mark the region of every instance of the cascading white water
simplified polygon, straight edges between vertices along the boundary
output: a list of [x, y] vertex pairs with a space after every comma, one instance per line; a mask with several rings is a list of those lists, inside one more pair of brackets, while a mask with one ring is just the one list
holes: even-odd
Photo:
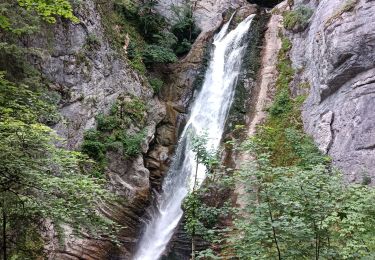
[[[224, 25], [220, 32], [214, 37], [214, 49], [208, 69], [206, 73], [204, 83], [201, 90], [192, 106], [190, 117], [181, 136], [173, 162], [164, 180], [162, 187], [163, 192], [158, 199], [158, 203], [144, 232], [139, 243], [138, 249], [134, 257], [135, 260], [156, 260], [160, 258], [172, 236], [174, 231], [180, 220], [183, 214], [181, 207], [183, 200], [188, 193], [192, 182], [191, 179], [196, 170], [195, 154], [192, 150], [191, 139], [191, 134], [201, 134], [205, 132], [208, 138], [207, 148], [212, 149], [217, 149], [219, 145], [224, 129], [227, 116], [233, 99], [235, 88], [240, 71], [242, 62], [242, 58], [247, 45], [245, 40], [254, 15], [251, 15], [242, 22], [233, 30], [228, 32], [230, 21]], [[204, 180], [205, 169], [202, 165], [198, 167], [198, 182], [200, 183]]]

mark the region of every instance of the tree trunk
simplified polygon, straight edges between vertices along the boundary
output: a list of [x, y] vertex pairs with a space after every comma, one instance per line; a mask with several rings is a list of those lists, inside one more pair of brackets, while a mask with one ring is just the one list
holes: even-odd
[[192, 235], [192, 242], [191, 246], [192, 244], [192, 249], [191, 260], [195, 260], [195, 242], [194, 235]]
[[5, 200], [3, 200], [2, 218], [3, 219], [2, 223], [3, 229], [2, 228], [3, 245], [2, 250], [3, 248], [3, 260], [7, 260], [7, 252], [6, 229], [7, 221], [6, 217], [5, 204]]
[[[195, 260], [195, 227], [193, 227], [193, 231], [191, 237], [191, 243], [192, 247], [191, 256], [191, 260]], [[194, 197], [195, 195], [196, 197], [195, 190], [196, 192], [197, 176], [198, 172], [199, 162], [198, 156], [196, 156], [196, 169], [194, 179], [194, 184], [192, 193]], [[194, 204], [193, 212], [192, 216], [195, 220], [196, 216], [196, 205]]]
[[274, 222], [272, 213], [271, 208], [271, 206], [269, 200], [268, 194], [266, 191], [267, 201], [269, 213], [270, 218], [272, 227], [273, 237], [277, 251], [278, 255], [278, 259], [281, 260], [281, 254], [280, 249], [278, 243], [276, 232], [276, 230], [274, 226], [273, 225]]

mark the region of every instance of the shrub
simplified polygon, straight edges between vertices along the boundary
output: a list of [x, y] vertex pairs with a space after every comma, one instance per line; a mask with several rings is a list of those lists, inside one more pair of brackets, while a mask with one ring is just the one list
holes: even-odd
[[147, 70], [145, 66], [145, 65], [142, 60], [142, 56], [140, 54], [138, 57], [138, 54], [135, 58], [130, 60], [129, 64], [134, 70], [138, 71], [141, 75], [145, 75], [145, 74]]
[[123, 107], [125, 113], [134, 121], [138, 123], [144, 121], [144, 118], [146, 110], [146, 106], [144, 102], [141, 99], [134, 97], [133, 96], [132, 100], [124, 102], [122, 102], [124, 103], [119, 105]]
[[120, 126], [120, 120], [114, 116], [113, 115], [107, 116], [106, 116], [102, 114], [96, 117], [97, 121], [97, 129], [102, 132], [108, 132], [113, 130]]
[[151, 45], [147, 45], [145, 49], [143, 51], [143, 60], [146, 65], [150, 66], [151, 64], [158, 63], [172, 63], [177, 61], [177, 58], [172, 49], [167, 48], [160, 46], [152, 44]]
[[175, 7], [173, 10], [176, 18], [176, 22], [171, 26], [171, 31], [177, 38], [177, 42], [173, 48], [176, 54], [179, 56], [183, 55], [189, 52], [192, 44], [198, 36], [200, 32], [199, 28], [196, 25], [194, 20], [191, 6], [188, 4], [179, 8]]
[[295, 32], [299, 32], [305, 30], [313, 13], [313, 10], [307, 7], [301, 6], [294, 10], [286, 12], [284, 15], [284, 27], [289, 30], [291, 30]]
[[166, 48], [172, 48], [178, 42], [178, 38], [172, 33], [168, 31], [164, 31], [160, 34], [156, 35], [154, 35], [154, 41], [158, 43], [158, 45], [159, 45]]
[[161, 79], [157, 78], [151, 78], [150, 77], [149, 82], [153, 89], [155, 93], [158, 93], [161, 89], [162, 88], [164, 83]]
[[153, 36], [156, 34], [160, 34], [160, 32], [167, 26], [165, 18], [161, 15], [155, 10], [156, 6], [159, 2], [155, 0], [144, 0], [143, 3], [138, 6], [137, 14], [138, 16], [138, 26], [144, 38], [148, 41], [152, 40]]
[[117, 101], [113, 106], [108, 115], [101, 114], [96, 117], [97, 121], [97, 130], [90, 130], [86, 131], [81, 149], [83, 153], [87, 154], [92, 159], [99, 163], [95, 169], [98, 173], [103, 172], [106, 165], [106, 151], [112, 151], [121, 153], [125, 156], [135, 156], [141, 152], [141, 145], [145, 136], [144, 131], [140, 131], [134, 134], [128, 134], [126, 130], [129, 126], [131, 122], [138, 125], [143, 123], [146, 109], [145, 103], [140, 99], [134, 96], [131, 100], [127, 99]]
[[145, 137], [145, 133], [143, 131], [139, 132], [139, 133], [131, 135], [124, 135], [122, 140], [123, 144], [124, 151], [124, 155], [129, 156], [134, 156], [140, 153], [141, 151], [141, 145]]
[[[303, 134], [302, 124], [300, 112], [300, 106], [305, 97], [298, 97], [293, 99], [289, 90], [289, 85], [293, 79], [294, 75], [294, 71], [288, 54], [292, 46], [289, 39], [282, 37], [282, 46], [279, 52], [277, 67], [279, 74], [276, 84], [276, 91], [274, 101], [268, 111], [269, 115], [264, 125], [259, 128], [256, 140], [262, 147], [266, 147], [266, 151], [270, 153], [270, 160], [274, 166], [288, 166], [296, 164], [306, 165], [305, 157], [312, 162], [319, 161], [324, 163], [325, 159], [315, 148], [313, 144], [309, 138]], [[307, 152], [312, 152], [308, 157], [306, 154]]]
[[99, 49], [101, 44], [100, 45], [100, 41], [98, 37], [94, 34], [90, 33], [90, 35], [89, 33], [86, 39], [86, 46], [87, 46], [89, 50], [97, 50]]
[[272, 117], [273, 115], [274, 117], [279, 116], [288, 112], [291, 111], [292, 107], [292, 103], [287, 89], [283, 89], [281, 92], [276, 95], [275, 99], [268, 111]]
[[175, 51], [176, 55], [181, 56], [189, 52], [192, 46], [192, 42], [191, 44], [187, 39], [183, 39], [183, 41], [179, 43], [179, 44], [175, 46]]
[[106, 150], [105, 146], [101, 140], [101, 133], [98, 131], [93, 130], [89, 130], [85, 133], [84, 138], [84, 140], [81, 148], [82, 152], [86, 154], [91, 158], [100, 163], [100, 164], [104, 162], [105, 158], [105, 150]]

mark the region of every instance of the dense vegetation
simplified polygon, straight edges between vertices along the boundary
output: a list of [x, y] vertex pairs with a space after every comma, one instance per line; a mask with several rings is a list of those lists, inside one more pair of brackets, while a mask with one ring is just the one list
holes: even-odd
[[161, 65], [176, 62], [178, 58], [188, 53], [192, 44], [198, 35], [199, 31], [195, 24], [192, 14], [193, 6], [191, 1], [185, 1], [183, 6], [171, 6], [173, 13], [173, 19], [168, 20], [157, 12], [158, 0], [145, 0], [139, 1], [120, 0], [116, 1], [109, 1], [105, 3], [99, 3], [102, 8], [104, 25], [114, 45], [120, 50], [125, 48], [130, 65], [136, 70], [142, 74], [148, 77], [151, 85], [156, 92], [163, 86], [162, 77], [155, 68], [160, 69]]
[[[258, 128], [256, 135], [241, 146], [242, 153], [250, 153], [255, 160], [248, 162], [241, 167], [236, 179], [241, 182], [246, 189], [245, 197], [246, 207], [235, 216], [234, 233], [229, 239], [229, 244], [234, 246], [235, 250], [230, 252], [242, 259], [371, 259], [375, 256], [375, 241], [373, 237], [375, 230], [375, 211], [371, 203], [375, 198], [375, 191], [365, 183], [359, 184], [345, 184], [340, 173], [331, 166], [329, 158], [321, 154], [314, 144], [312, 139], [304, 133], [300, 109], [304, 96], [291, 96], [290, 85], [295, 74], [288, 55], [292, 44], [287, 38], [282, 36], [282, 47], [279, 53], [277, 67], [279, 74], [276, 84], [276, 91], [273, 103], [269, 108], [266, 122]], [[309, 83], [302, 83], [299, 87], [304, 88], [309, 87]], [[285, 14], [288, 18], [290, 13]]]
[[[345, 184], [342, 175], [330, 165], [330, 159], [319, 152], [311, 138], [304, 133], [301, 118], [300, 107], [304, 99], [303, 96], [292, 97], [289, 86], [293, 79], [294, 74], [289, 57], [291, 42], [282, 36], [282, 47], [279, 53], [277, 68], [279, 72], [273, 104], [269, 107], [267, 121], [259, 127], [255, 136], [241, 145], [231, 141], [232, 146], [243, 154], [249, 154], [255, 159], [244, 163], [238, 172], [218, 166], [211, 152], [204, 151], [204, 138], [196, 143], [197, 162], [205, 164], [208, 170], [208, 181], [201, 193], [195, 190], [186, 200], [186, 229], [192, 238], [199, 236], [211, 242], [211, 247], [198, 253], [198, 258], [221, 259], [235, 258], [244, 259], [373, 259], [375, 255], [375, 210], [372, 204], [375, 198], [375, 192], [365, 181], [361, 184]], [[206, 197], [223, 187], [223, 181], [229, 187], [237, 182], [237, 189], [244, 189], [240, 193], [244, 206], [237, 210], [231, 208], [225, 203], [212, 208]], [[233, 227], [226, 229], [220, 228], [220, 219], [228, 217], [229, 212], [233, 218]], [[220, 176], [215, 182], [211, 182], [213, 172]], [[300, 87], [309, 87], [304, 82]]]
[[305, 6], [302, 6], [298, 7], [294, 10], [289, 11], [284, 14], [284, 27], [289, 30], [291, 30], [295, 32], [297, 32], [305, 30], [313, 13], [313, 10]]
[[146, 105], [140, 99], [133, 97], [134, 98], [120, 99], [113, 106], [108, 116], [103, 114], [97, 116], [97, 130], [90, 130], [85, 133], [84, 140], [82, 147], [82, 151], [98, 163], [95, 169], [96, 174], [101, 176], [105, 169], [107, 163], [106, 152], [111, 151], [116, 152], [125, 157], [135, 156], [141, 152], [141, 147], [145, 134], [143, 130], [140, 130], [134, 133], [128, 133], [127, 130], [131, 125], [136, 125], [140, 128], [142, 128], [145, 122]]
[[2, 259], [40, 259], [44, 255], [45, 232], [52, 227], [63, 238], [65, 225], [71, 226], [76, 234], [88, 233], [94, 236], [104, 235], [109, 236], [113, 234], [115, 225], [97, 211], [97, 202], [116, 199], [105, 190], [106, 180], [95, 177], [90, 170], [92, 162], [83, 154], [62, 148], [63, 142], [49, 126], [60, 120], [56, 110], [56, 94], [48, 91], [45, 81], [40, 74], [28, 61], [31, 56], [38, 54], [38, 50], [26, 48], [19, 44], [19, 39], [37, 32], [42, 24], [54, 23], [59, 16], [68, 19], [75, 23], [79, 21], [73, 14], [69, 1], [19, 0], [8, 0], [0, 2], [0, 145], [0, 214], [1, 238], [0, 242]]

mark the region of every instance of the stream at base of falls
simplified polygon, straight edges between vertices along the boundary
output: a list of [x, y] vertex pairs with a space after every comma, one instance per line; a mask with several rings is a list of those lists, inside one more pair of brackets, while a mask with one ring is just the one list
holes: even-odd
[[[172, 164], [162, 184], [162, 193], [158, 196], [156, 204], [153, 208], [150, 219], [147, 223], [138, 245], [134, 260], [158, 260], [164, 252], [183, 214], [181, 206], [192, 185], [192, 177], [196, 171], [195, 155], [192, 149], [192, 135], [200, 135], [204, 133], [207, 137], [207, 149], [212, 150], [218, 149], [224, 130], [225, 124], [234, 96], [235, 89], [241, 69], [242, 61], [248, 42], [247, 35], [251, 25], [254, 15], [250, 15], [233, 30], [229, 30], [229, 26], [232, 19], [224, 25], [219, 33], [215, 35], [210, 63], [206, 72], [203, 85], [191, 108], [189, 119], [181, 135]], [[205, 177], [205, 169], [204, 165], [198, 165], [198, 182], [201, 183]]]

